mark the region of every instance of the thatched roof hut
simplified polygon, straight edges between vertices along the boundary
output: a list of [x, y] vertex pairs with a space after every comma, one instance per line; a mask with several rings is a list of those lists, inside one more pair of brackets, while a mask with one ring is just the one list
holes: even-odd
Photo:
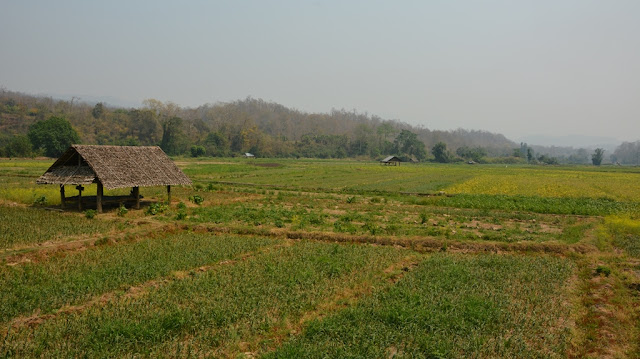
[[[135, 206], [139, 207], [139, 199], [138, 188], [150, 186], [166, 186], [170, 195], [170, 185], [191, 185], [191, 181], [171, 160], [158, 146], [108, 146], [86, 145], [73, 145], [37, 180], [37, 184], [60, 184], [62, 201], [64, 207], [64, 185], [78, 185], [79, 197], [81, 197], [82, 185], [94, 183], [98, 185], [97, 205], [99, 212], [101, 208], [102, 187], [109, 189], [132, 187], [137, 202]], [[79, 208], [81, 208], [81, 200], [79, 200]]]
[[389, 156], [380, 161], [382, 164], [389, 165], [398, 165], [403, 161], [399, 158], [395, 156]]

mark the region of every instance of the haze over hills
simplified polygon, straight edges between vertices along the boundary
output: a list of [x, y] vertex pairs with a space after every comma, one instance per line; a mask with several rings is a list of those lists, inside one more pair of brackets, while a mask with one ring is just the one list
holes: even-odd
[[114, 96], [97, 96], [82, 94], [36, 94], [37, 97], [50, 97], [56, 100], [65, 101], [69, 101], [73, 99], [78, 102], [93, 106], [97, 103], [104, 103], [107, 107], [122, 108], [137, 108], [142, 106], [142, 102], [124, 99]]
[[541, 146], [556, 146], [582, 148], [590, 149], [599, 148], [612, 151], [623, 142], [615, 138], [602, 136], [569, 135], [559, 136], [553, 136], [538, 134], [533, 135], [529, 135], [517, 138], [516, 141]]

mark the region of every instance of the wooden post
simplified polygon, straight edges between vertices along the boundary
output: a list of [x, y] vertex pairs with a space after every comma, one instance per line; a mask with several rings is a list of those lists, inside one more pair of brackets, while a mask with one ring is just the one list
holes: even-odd
[[140, 202], [139, 187], [135, 186], [137, 187], [133, 187], [133, 195], [136, 200], [135, 205], [135, 209], [140, 209]]
[[101, 182], [97, 182], [96, 208], [98, 213], [102, 213], [102, 204], [103, 190], [103, 186]]
[[62, 183], [60, 186], [61, 204], [61, 208], [64, 209], [66, 204], [65, 191], [64, 185]]
[[171, 202], [171, 186], [169, 185], [167, 185], [167, 190], [168, 202], [169, 206]]
[[77, 187], [76, 185], [76, 190], [77, 188], [79, 193], [78, 196], [78, 207], [79, 211], [82, 211], [82, 193], [83, 189], [84, 189], [82, 185], [78, 185]]

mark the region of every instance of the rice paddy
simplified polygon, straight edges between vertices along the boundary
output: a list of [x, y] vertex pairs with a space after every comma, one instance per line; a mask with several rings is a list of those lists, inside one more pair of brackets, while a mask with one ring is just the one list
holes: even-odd
[[640, 269], [640, 172], [639, 168], [406, 164], [391, 168], [370, 162], [275, 159], [242, 160], [236, 159], [197, 160], [180, 159], [176, 162], [194, 182], [193, 187], [172, 188], [172, 203], [166, 204], [164, 188], [142, 188], [143, 209], [123, 211], [113, 208], [92, 218], [76, 209], [59, 211], [58, 186], [35, 186], [35, 181], [53, 161], [0, 159], [0, 357], [246, 357], [289, 358], [312, 357], [535, 358], [640, 357], [638, 318]]

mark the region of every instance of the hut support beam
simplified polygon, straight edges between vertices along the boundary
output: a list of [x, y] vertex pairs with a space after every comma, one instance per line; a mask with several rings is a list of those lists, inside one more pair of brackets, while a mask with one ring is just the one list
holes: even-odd
[[135, 204], [135, 209], [140, 209], [140, 200], [139, 187], [135, 186], [137, 187], [133, 187], [133, 195], [136, 201]]
[[61, 208], [64, 209], [66, 204], [65, 191], [64, 185], [62, 184], [61, 183], [60, 188], [61, 204]]
[[167, 194], [168, 202], [170, 205], [171, 201], [171, 186], [169, 185], [167, 185]]
[[78, 185], [77, 187], [76, 185], [76, 189], [78, 189], [78, 207], [79, 211], [82, 211], [82, 192], [84, 188], [82, 185]]
[[96, 205], [96, 208], [98, 213], [102, 213], [102, 204], [103, 190], [103, 186], [101, 182], [98, 182], [97, 185]]

